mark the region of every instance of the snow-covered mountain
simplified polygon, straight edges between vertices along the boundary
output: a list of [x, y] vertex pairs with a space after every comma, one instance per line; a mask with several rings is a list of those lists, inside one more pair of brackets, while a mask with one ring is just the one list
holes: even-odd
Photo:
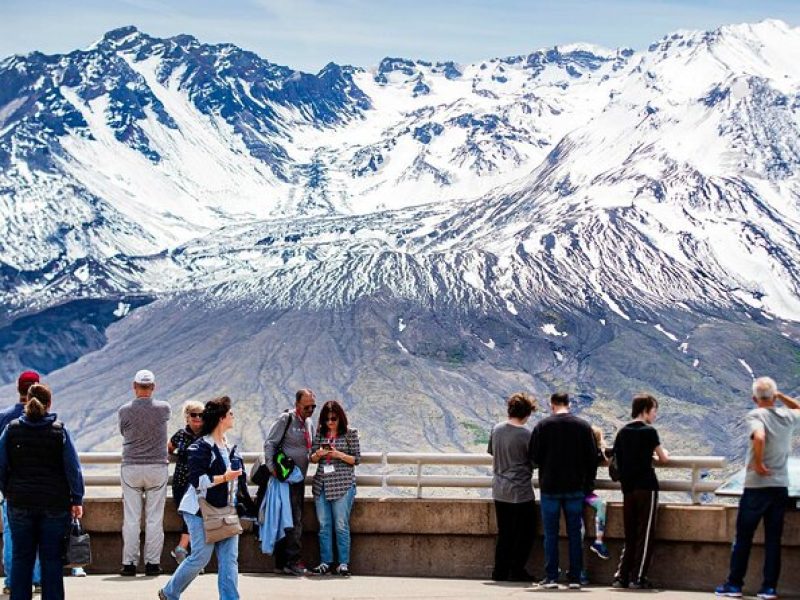
[[[375, 421], [401, 394], [408, 419], [395, 431], [375, 423], [371, 434], [407, 447], [470, 448], [503, 407], [496, 400], [520, 385], [543, 395], [557, 385], [576, 392], [582, 411], [610, 429], [623, 418], [629, 392], [645, 387], [671, 400], [674, 411], [664, 411], [678, 447], [733, 452], [728, 434], [736, 412], [720, 417], [716, 408], [745, 399], [752, 374], [771, 373], [789, 390], [800, 388], [796, 359], [800, 313], [800, 195], [800, 30], [775, 20], [705, 31], [672, 33], [643, 51], [606, 50], [581, 43], [468, 65], [387, 57], [372, 70], [331, 64], [315, 75], [276, 65], [230, 44], [209, 46], [188, 35], [159, 40], [129, 27], [110, 32], [88, 49], [52, 57], [36, 53], [0, 60], [0, 282], [2, 379], [8, 382], [22, 365], [47, 370], [84, 421], [86, 447], [105, 445], [114, 407], [77, 399], [125, 393], [127, 373], [151, 361], [163, 368], [186, 367], [163, 388], [174, 402], [223, 387], [269, 416], [293, 386], [311, 385], [340, 398], [362, 419]], [[270, 419], [244, 424], [243, 436], [256, 439]]]

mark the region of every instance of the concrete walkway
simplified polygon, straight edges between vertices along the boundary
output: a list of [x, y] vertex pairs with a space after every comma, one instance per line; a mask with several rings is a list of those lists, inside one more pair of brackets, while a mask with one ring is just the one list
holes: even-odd
[[[601, 587], [589, 587], [579, 591], [569, 591], [564, 587], [558, 591], [538, 589], [534, 586], [512, 583], [497, 583], [481, 580], [375, 577], [362, 576], [345, 579], [336, 577], [296, 578], [259, 574], [242, 574], [239, 579], [239, 589], [242, 600], [273, 599], [309, 600], [428, 599], [519, 599], [536, 600], [548, 598], [563, 600], [588, 600], [590, 596], [600, 599], [633, 600], [640, 598], [655, 600], [688, 600], [713, 598], [713, 594], [681, 591], [653, 591], [639, 592]], [[92, 600], [112, 598], [116, 600], [157, 600], [157, 592], [168, 580], [167, 576], [155, 578], [140, 577], [128, 578], [112, 575], [96, 575], [83, 578], [65, 578], [66, 597], [71, 600]], [[184, 593], [184, 600], [218, 600], [216, 574], [207, 574], [198, 577]]]

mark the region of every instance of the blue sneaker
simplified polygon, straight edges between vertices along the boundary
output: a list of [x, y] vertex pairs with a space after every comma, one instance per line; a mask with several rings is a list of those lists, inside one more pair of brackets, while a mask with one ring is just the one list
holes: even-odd
[[717, 596], [741, 598], [742, 596], [742, 587], [733, 585], [729, 583], [724, 584], [719, 586], [715, 589], [715, 593]]
[[583, 586], [587, 586], [590, 584], [590, 580], [588, 574], [588, 572], [584, 569], [580, 572], [580, 577], [579, 581], [582, 587]]
[[775, 588], [763, 588], [757, 593], [757, 598], [764, 600], [777, 600], [778, 596]]
[[600, 558], [607, 561], [610, 557], [610, 553], [605, 543], [601, 542], [596, 542], [590, 545], [590, 550], [593, 552]]

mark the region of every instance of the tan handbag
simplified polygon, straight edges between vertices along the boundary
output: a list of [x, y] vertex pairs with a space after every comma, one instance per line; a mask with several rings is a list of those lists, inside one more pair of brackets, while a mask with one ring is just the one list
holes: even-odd
[[237, 485], [237, 481], [234, 481], [232, 486], [229, 482], [229, 502], [225, 507], [219, 508], [208, 503], [205, 498], [198, 498], [204, 527], [205, 539], [206, 543], [214, 543], [241, 534], [243, 531], [236, 508], [233, 502], [233, 490], [235, 485]]

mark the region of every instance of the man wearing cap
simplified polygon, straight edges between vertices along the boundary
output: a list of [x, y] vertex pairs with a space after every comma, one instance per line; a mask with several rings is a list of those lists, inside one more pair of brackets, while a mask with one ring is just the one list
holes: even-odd
[[152, 398], [155, 387], [155, 376], [150, 370], [140, 370], [135, 375], [133, 385], [135, 399], [122, 406], [118, 412], [120, 431], [123, 437], [123, 448], [121, 470], [124, 512], [123, 529], [123, 551], [121, 576], [136, 576], [140, 554], [140, 525], [144, 498], [145, 518], [145, 575], [156, 576], [162, 573], [160, 562], [164, 542], [163, 519], [168, 477], [167, 426], [170, 416], [170, 404]]
[[[34, 371], [23, 371], [18, 378], [18, 385], [19, 401], [12, 406], [0, 412], [0, 435], [10, 422], [20, 417], [23, 413], [27, 398], [28, 389], [35, 383], [40, 383], [40, 375]], [[13, 545], [7, 511], [7, 504], [4, 500], [2, 507], [3, 527], [3, 553], [4, 585], [3, 594], [10, 595], [12, 571], [12, 551]], [[37, 554], [34, 568], [33, 583], [34, 587], [37, 591], [41, 590], [41, 576], [39, 559]]]

